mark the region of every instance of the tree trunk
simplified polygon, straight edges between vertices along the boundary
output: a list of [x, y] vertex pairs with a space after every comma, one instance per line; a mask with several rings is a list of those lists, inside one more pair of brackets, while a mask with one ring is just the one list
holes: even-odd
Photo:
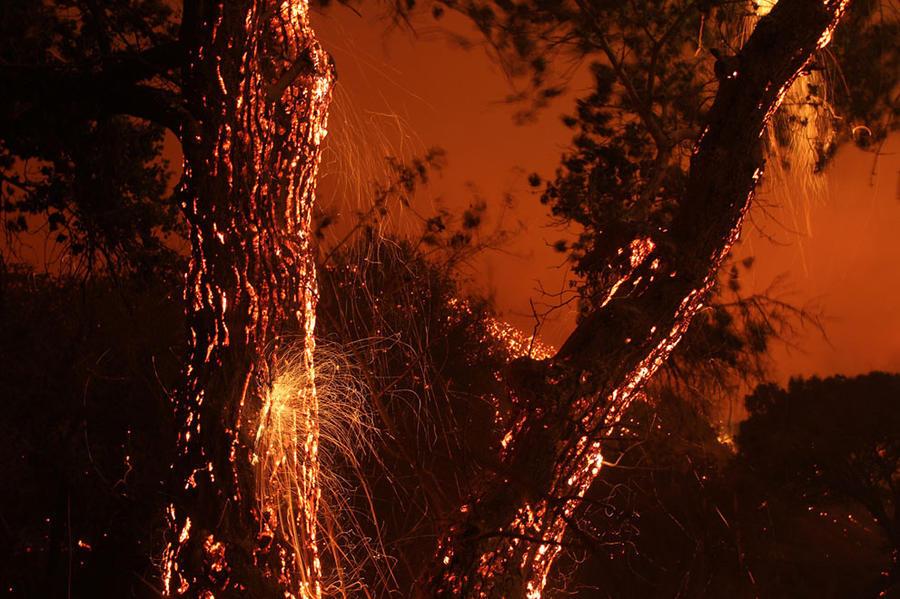
[[[307, 0], [210, 0], [186, 4], [181, 36], [189, 53], [184, 71], [184, 94], [198, 127], [182, 134], [185, 159], [182, 204], [190, 226], [191, 256], [185, 291], [190, 338], [185, 388], [176, 401], [181, 428], [175, 474], [177, 489], [169, 510], [171, 538], [163, 556], [163, 579], [166, 596], [214, 597], [318, 597], [322, 583], [316, 543], [318, 410], [313, 375], [312, 351], [317, 289], [310, 243], [311, 207], [333, 76], [331, 63], [310, 29]], [[281, 364], [287, 353], [294, 357], [286, 374]], [[292, 378], [291, 385], [280, 385], [282, 375]]]
[[827, 44], [849, 0], [782, 0], [759, 24], [737, 57], [738, 75], [722, 81], [692, 159], [687, 192], [671, 231], [652, 239], [635, 239], [630, 246], [632, 271], [626, 284], [603, 307], [583, 321], [554, 358], [545, 364], [525, 361], [512, 365], [508, 379], [514, 408], [504, 443], [501, 467], [461, 511], [459, 518], [439, 544], [436, 566], [421, 591], [424, 596], [540, 598], [552, 566], [582, 498], [599, 473], [602, 462], [600, 440], [679, 341], [708, 294], [720, 266], [736, 240], [762, 167], [758, 140], [786, 90], [817, 50]]

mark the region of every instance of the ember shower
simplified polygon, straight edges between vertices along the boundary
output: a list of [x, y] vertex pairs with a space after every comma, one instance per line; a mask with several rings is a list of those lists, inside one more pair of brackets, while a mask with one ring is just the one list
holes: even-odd
[[[154, 493], [140, 495], [165, 522], [143, 548], [153, 571], [140, 580], [165, 597], [288, 597], [303, 599], [337, 596], [544, 597], [567, 585], [560, 567], [572, 543], [600, 547], [602, 539], [582, 527], [593, 508], [591, 493], [623, 456], [613, 440], [631, 435], [636, 406], [701, 325], [729, 332], [727, 351], [763, 353], [776, 328], [765, 317], [789, 313], [720, 300], [740, 287], [732, 253], [761, 182], [781, 187], [798, 170], [802, 196], [822, 194], [819, 176], [841, 143], [883, 141], [894, 125], [877, 97], [862, 115], [831, 90], [836, 71], [829, 54], [842, 22], [853, 22], [851, 0], [784, 0], [764, 3], [653, 1], [658, 16], [589, 0], [556, 3], [434, 2], [387, 3], [394, 24], [414, 23], [419, 11], [439, 21], [447, 11], [472, 23], [512, 80], [527, 82], [517, 102], [536, 112], [564, 93], [554, 71], [571, 59], [586, 64], [592, 87], [565, 121], [575, 135], [553, 179], [527, 178], [555, 218], [580, 226], [577, 236], [557, 247], [578, 276], [571, 289], [580, 319], [558, 349], [496, 317], [489, 302], [467, 293], [459, 266], [489, 243], [482, 226], [490, 204], [476, 200], [458, 216], [445, 209], [425, 213], [413, 199], [443, 160], [438, 149], [419, 157], [391, 156], [369, 189], [373, 201], [342, 222], [315, 198], [319, 174], [340, 67], [317, 37], [308, 0], [201, 0], [174, 12], [152, 0], [125, 0], [130, 12], [81, 1], [32, 11], [57, 23], [62, 39], [97, 39], [96, 55], [68, 42], [51, 51], [35, 72], [4, 59], [0, 75], [18, 95], [6, 106], [16, 118], [3, 120], [5, 205], [18, 235], [44, 217], [60, 248], [77, 262], [83, 289], [149, 277], [180, 284], [184, 327], [183, 356], [166, 389], [166, 409], [175, 414], [170, 450]], [[143, 202], [136, 189], [153, 187], [173, 210], [136, 210], [124, 223], [91, 213], [85, 181], [119, 181], [123, 168], [89, 162], [92, 148], [126, 137], [140, 140], [106, 161], [140, 156], [143, 176], [121, 184], [118, 195]], [[181, 177], [168, 196], [160, 160], [163, 128], [180, 142]], [[48, 113], [59, 130], [69, 121], [88, 123], [75, 133], [22, 132], [16, 124]], [[93, 552], [91, 538], [68, 539], [66, 579], [70, 595], [77, 575], [74, 547]], [[93, 421], [83, 418], [88, 461], [100, 473], [90, 436]], [[409, 220], [419, 236], [390, 229], [388, 215]], [[74, 138], [87, 149], [75, 158], [55, 152]], [[142, 252], [171, 257], [162, 276]], [[128, 489], [134, 451], [113, 490]], [[56, 205], [53, 200], [68, 184], [76, 200]], [[782, 397], [759, 388], [757, 403]], [[166, 247], [168, 233], [185, 241], [184, 247]], [[31, 160], [43, 160], [39, 176], [28, 170]], [[72, 537], [70, 498], [65, 531]]]
[[[215, 7], [196, 17], [199, 43], [191, 54], [187, 79], [200, 127], [185, 138], [185, 205], [191, 228], [192, 256], [187, 295], [192, 336], [188, 394], [179, 404], [186, 424], [181, 439], [187, 493], [172, 509], [175, 540], [166, 551], [168, 592], [201, 594], [281, 587], [288, 595], [319, 597], [322, 577], [316, 522], [318, 497], [318, 413], [314, 371], [315, 277], [309, 243], [316, 168], [332, 77], [331, 64], [313, 36], [305, 3], [258, 3], [242, 9]], [[649, 239], [635, 239], [627, 258], [630, 266], [596, 313], [588, 317], [555, 357], [543, 362], [524, 362], [518, 367], [555, 385], [526, 393], [510, 380], [512, 404], [501, 417], [509, 422], [501, 459], [513, 473], [526, 467], [537, 474], [548, 496], [571, 496], [561, 503], [529, 498], [510, 488], [504, 474], [462, 507], [460, 520], [438, 544], [438, 567], [427, 584], [436, 592], [472, 596], [541, 595], [575, 505], [601, 470], [601, 448], [590, 432], [609, 428], [679, 341], [710, 290], [717, 271], [735, 240], [761, 168], [752, 147], [811, 53], [826, 44], [847, 3], [793, 2], [771, 11], [740, 51], [746, 64], [763, 52], [769, 68], [728, 73], [693, 152], [687, 199], [670, 232], [697, 256], [709, 256], [699, 264], [680, 264]], [[292, 392], [301, 396], [297, 415], [306, 434], [290, 455], [257, 456], [252, 436], [262, 436], [270, 418], [278, 338], [292, 329], [305, 335], [307, 386]], [[255, 463], [270, 460], [302, 472], [287, 519], [275, 505], [252, 505]], [[636, 301], [642, 316], [629, 318], [610, 303], [623, 283], [632, 278], [648, 287]], [[612, 377], [585, 377], [582, 358], [600, 345], [612, 357]], [[713, 170], [722, 150], [744, 155], [727, 181]], [[811, 26], [787, 39], [779, 37], [777, 19], [797, 19]], [[596, 326], [614, 315], [620, 339], [602, 339], [609, 334]], [[553, 409], [537, 403], [562, 390], [570, 399]], [[710, 234], [692, 241], [700, 209]], [[533, 455], [533, 447], [553, 447], [551, 462]], [[472, 535], [471, 530], [504, 530], [504, 536]], [[236, 550], [240, 546], [257, 546], [251, 553]], [[210, 508], [224, 501], [225, 511]]]

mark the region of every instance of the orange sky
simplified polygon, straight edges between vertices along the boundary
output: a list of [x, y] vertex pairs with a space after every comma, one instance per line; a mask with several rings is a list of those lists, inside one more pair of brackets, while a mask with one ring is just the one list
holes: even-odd
[[[512, 90], [509, 82], [481, 48], [464, 51], [431, 27], [419, 27], [415, 37], [406, 30], [385, 34], [385, 23], [356, 16], [336, 7], [318, 20], [316, 29], [337, 63], [339, 87], [329, 122], [329, 144], [324, 160], [320, 202], [331, 202], [336, 180], [346, 176], [358, 154], [368, 152], [362, 166], [369, 176], [378, 176], [380, 156], [393, 152], [409, 156], [435, 145], [447, 150], [447, 168], [416, 196], [425, 207], [441, 205], [459, 211], [473, 201], [472, 185], [488, 202], [489, 212], [498, 217], [504, 194], [513, 193], [515, 204], [502, 220], [505, 228], [520, 231], [502, 252], [487, 252], [468, 273], [482, 290], [494, 296], [498, 308], [507, 319], [529, 332], [534, 325], [529, 299], [540, 302], [539, 281], [546, 289], [559, 291], [566, 277], [564, 257], [547, 246], [565, 235], [551, 224], [545, 209], [525, 182], [528, 172], [552, 173], [571, 135], [558, 118], [569, 105], [559, 102], [541, 114], [536, 123], [518, 127], [512, 120], [513, 109], [502, 101]], [[559, 314], [544, 326], [543, 335], [550, 343], [561, 343], [574, 323], [573, 314]], [[456, 31], [465, 31], [465, 21], [450, 19]], [[490, 232], [497, 223], [495, 217], [483, 227]], [[358, 148], [361, 139], [366, 148]]]
[[803, 350], [778, 349], [775, 353], [782, 378], [791, 374], [856, 374], [873, 370], [900, 371], [900, 186], [900, 134], [890, 137], [876, 163], [874, 155], [851, 147], [842, 148], [828, 176], [828, 192], [822, 200], [811, 208], [809, 235], [795, 235], [771, 225], [762, 227], [768, 233], [774, 233], [780, 246], [749, 230], [741, 251], [759, 257], [751, 279], [757, 288], [764, 288], [780, 275], [785, 274], [785, 296], [796, 304], [818, 306], [823, 313], [827, 339], [812, 330], [797, 342]]
[[[315, 18], [319, 34], [336, 61], [339, 77], [320, 185], [320, 203], [341, 207], [346, 216], [373, 199], [361, 184], [384, 175], [384, 155], [408, 158], [434, 145], [447, 150], [448, 167], [416, 196], [423, 212], [441, 205], [459, 212], [473, 200], [473, 184], [495, 216], [484, 228], [493, 229], [504, 195], [512, 192], [516, 204], [504, 215], [503, 226], [520, 232], [502, 251], [484, 253], [466, 272], [474, 288], [492, 297], [501, 316], [527, 333], [535, 326], [530, 301], [539, 306], [554, 301], [537, 290], [560, 291], [568, 277], [563, 258], [548, 245], [563, 237], [524, 180], [529, 172], [551, 176], [571, 136], [559, 120], [579, 91], [577, 82], [530, 125], [515, 125], [510, 106], [502, 101], [512, 91], [511, 84], [481, 48], [463, 50], [425, 18], [414, 35], [405, 29], [386, 33], [389, 24], [372, 13], [361, 17], [338, 5]], [[889, 138], [876, 165], [873, 154], [843, 147], [828, 175], [828, 192], [809, 208], [808, 235], [791, 232], [774, 222], [793, 223], [797, 215], [789, 209], [775, 210], [773, 220], [754, 214], [737, 254], [757, 256], [756, 264], [746, 282], [749, 291], [763, 291], [781, 276], [780, 298], [823, 313], [827, 339], [811, 328], [794, 340], [794, 348], [775, 347], [776, 375], [782, 382], [792, 375], [856, 374], [876, 369], [900, 372], [900, 133]], [[574, 312], [562, 308], [546, 321], [540, 333], [545, 342], [559, 346], [574, 325]], [[22, 251], [38, 265], [55, 250], [34, 238]], [[441, 22], [456, 32], [468, 32], [472, 41], [479, 40], [463, 19], [450, 15]], [[166, 154], [178, 162], [177, 142], [170, 136]]]
[[[572, 92], [544, 111], [534, 123], [518, 127], [513, 121], [511, 108], [501, 101], [511, 92], [510, 83], [480, 47], [467, 51], [450, 42], [425, 18], [415, 36], [407, 31], [385, 32], [386, 23], [336, 7], [317, 17], [317, 29], [339, 68], [339, 89], [329, 126], [330, 146], [325, 159], [321, 201], [346, 203], [345, 211], [366, 197], [347, 199], [347, 186], [356, 178], [378, 177], [381, 155], [409, 156], [436, 144], [448, 152], [448, 167], [421, 193], [418, 201], [460, 209], [471, 201], [470, 184], [474, 184], [496, 214], [507, 191], [515, 194], [515, 209], [503, 219], [505, 226], [522, 230], [503, 252], [489, 252], [470, 268], [473, 283], [494, 297], [498, 309], [512, 323], [529, 332], [534, 324], [529, 301], [542, 302], [537, 283], [549, 290], [559, 290], [566, 276], [561, 257], [547, 246], [563, 235], [551, 225], [545, 210], [524, 182], [528, 172], [551, 175], [571, 135], [558, 118], [571, 107]], [[809, 209], [810, 235], [798, 235], [760, 217], [756, 219], [766, 236], [749, 227], [739, 253], [751, 253], [758, 258], [747, 286], [763, 291], [777, 276], [785, 275], [781, 296], [800, 306], [814, 306], [825, 315], [828, 339], [811, 330], [794, 341], [802, 350], [776, 349], [777, 375], [782, 380], [793, 374], [853, 374], [874, 369], [900, 371], [900, 192], [900, 136], [893, 136], [884, 147], [873, 176], [873, 156], [849, 147], [842, 149], [828, 177], [828, 193]], [[572, 326], [572, 313], [559, 312], [541, 331], [545, 341], [559, 345]], [[455, 32], [468, 31], [462, 19], [441, 22]], [[791, 214], [775, 214], [780, 222], [792, 222]], [[772, 234], [780, 245], [765, 239]]]

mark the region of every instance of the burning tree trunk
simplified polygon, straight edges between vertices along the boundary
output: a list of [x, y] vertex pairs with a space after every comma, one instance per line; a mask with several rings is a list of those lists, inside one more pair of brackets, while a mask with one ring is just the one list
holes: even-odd
[[[187, 389], [178, 406], [184, 425], [178, 474], [184, 492], [170, 507], [173, 537], [165, 553], [165, 582], [168, 595], [214, 596], [319, 596], [322, 582], [316, 545], [317, 473], [317, 410], [312, 359], [316, 283], [309, 248], [309, 222], [318, 156], [332, 76], [328, 60], [311, 33], [304, 1], [248, 0], [239, 3], [207, 2], [185, 17], [184, 36], [191, 50], [185, 78], [185, 96], [199, 127], [183, 135], [186, 159], [185, 208], [191, 226], [192, 258], [186, 289], [191, 339]], [[723, 80], [692, 161], [688, 192], [672, 230], [630, 244], [631, 270], [601, 309], [583, 322], [554, 359], [546, 363], [519, 361], [509, 369], [511, 409], [498, 470], [460, 512], [460, 519], [440, 542], [437, 567], [423, 589], [426, 596], [539, 597], [580, 501], [601, 469], [600, 434], [611, 426], [680, 339], [703, 302], [721, 264], [735, 240], [762, 166], [758, 150], [759, 136], [783, 94], [816, 49], [826, 44], [848, 1], [784, 0], [759, 25], [736, 59], [737, 72]], [[300, 342], [305, 384], [279, 393], [277, 360], [287, 334]]]
[[[178, 401], [181, 433], [176, 477], [179, 491], [169, 508], [172, 535], [164, 555], [165, 594], [198, 597], [315, 597], [321, 593], [320, 566], [316, 548], [317, 472], [317, 408], [312, 359], [317, 284], [310, 249], [310, 214], [333, 74], [330, 62], [311, 31], [306, 0], [209, 1], [186, 4], [182, 33], [188, 52], [183, 91], [196, 128], [182, 133], [185, 161], [182, 205], [190, 224], [191, 258], [186, 283], [190, 344], [186, 388]], [[302, 385], [279, 390], [277, 364], [287, 338], [302, 357]]]
[[480, 493], [461, 509], [460, 519], [439, 544], [437, 566], [425, 586], [424, 596], [503, 597], [539, 597], [580, 501], [602, 468], [600, 434], [614, 425], [642, 386], [674, 349], [708, 294], [723, 261], [736, 239], [763, 166], [758, 144], [764, 128], [786, 90], [818, 49], [826, 45], [849, 0], [781, 0], [761, 22], [735, 59], [735, 72], [725, 74], [692, 158], [687, 193], [671, 231], [661, 232], [657, 238], [636, 239], [622, 252], [630, 252], [631, 271], [615, 286], [601, 309], [584, 320], [553, 359], [545, 363], [524, 360], [512, 365], [508, 374], [512, 409], [507, 415], [508, 428], [496, 473], [482, 484]]

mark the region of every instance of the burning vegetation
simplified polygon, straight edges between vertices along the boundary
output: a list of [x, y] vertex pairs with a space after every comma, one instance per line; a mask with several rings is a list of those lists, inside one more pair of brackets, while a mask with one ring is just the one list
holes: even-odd
[[[738, 527], [759, 528], [759, 519], [736, 499], [742, 487], [764, 507], [759, 430], [773, 432], [789, 396], [845, 390], [846, 380], [795, 384], [787, 392], [763, 385], [746, 400], [751, 418], [728, 450], [692, 397], [760, 382], [767, 343], [803, 314], [771, 299], [741, 297], [736, 266], [723, 276], [759, 185], [796, 189], [803, 198], [820, 194], [819, 174], [843, 140], [882, 140], [894, 123], [891, 100], [865, 115], [833, 88], [840, 68], [831, 43], [844, 19], [858, 31], [892, 32], [867, 1], [853, 18], [849, 0], [782, 0], [776, 3], [654, 1], [653, 12], [601, 2], [428, 4], [435, 19], [452, 9], [471, 19], [512, 77], [525, 77], [534, 111], [561, 92], [552, 76], [555, 62], [573, 58], [591, 71], [593, 88], [565, 121], [576, 133], [553, 179], [529, 178], [556, 219], [581, 227], [577, 241], [563, 248], [580, 279], [573, 287], [582, 318], [559, 349], [509, 325], [461, 282], [460, 265], [483, 248], [478, 232], [488, 205], [475, 203], [454, 224], [447, 214], [421, 216], [409, 200], [442, 156], [435, 150], [407, 165], [395, 156], [357, 219], [332, 236], [326, 212], [315, 212], [316, 187], [337, 70], [314, 32], [307, 0], [252, 0], [187, 3], [177, 12], [154, 0], [128, 0], [121, 9], [91, 2], [22, 4], [4, 10], [28, 23], [17, 58], [0, 65], [0, 79], [17, 91], [3, 103], [2, 196], [11, 251], [31, 220], [44, 216], [64, 253], [88, 257], [77, 268], [40, 277], [2, 261], [3, 353], [18, 373], [2, 383], [18, 395], [6, 428], [37, 421], [27, 410], [28, 384], [37, 377], [9, 340], [19, 325], [11, 315], [33, 296], [69, 302], [80, 284], [86, 314], [59, 314], [53, 325], [77, 338], [72, 351], [97, 362], [65, 380], [84, 384], [83, 414], [55, 415], [64, 427], [48, 448], [80, 447], [73, 463], [97, 474], [97, 488], [74, 494], [70, 475], [43, 525], [10, 534], [11, 563], [31, 566], [11, 577], [10, 592], [37, 593], [33, 553], [72, 596], [114, 592], [78, 569], [128, 544], [131, 593], [197, 598], [362, 596], [541, 597], [603, 581], [577, 579], [576, 561], [648, 553], [670, 559], [659, 547], [636, 540], [638, 492], [623, 493], [635, 478], [604, 488], [640, 453], [654, 465], [681, 451], [691, 467], [673, 486], [692, 490], [726, 527], [714, 536], [736, 573], [733, 579], [701, 576], [717, 556], [671, 566], [682, 577], [681, 591], [652, 567], [645, 572], [676, 596], [783, 588], [771, 564], [750, 553]], [[122, 390], [116, 382], [94, 400], [87, 388], [111, 349], [122, 343], [124, 316], [92, 313], [110, 287], [133, 299], [154, 288], [147, 314], [162, 330], [137, 329], [131, 378], [151, 381], [147, 356], [181, 355], [153, 373], [158, 391], [126, 389], [126, 408], [152, 395], [154, 413], [123, 414], [102, 434], [104, 452], [95, 459], [90, 430], [100, 405]], [[899, 578], [896, 530], [896, 439], [880, 428], [874, 441], [847, 447], [861, 473], [851, 481], [829, 476], [813, 457], [793, 466], [831, 491], [878, 472], [890, 474], [833, 506], [870, 537], [875, 521], [891, 547], [882, 580], [866, 581], [867, 588], [889, 589]], [[134, 222], [121, 223], [91, 204], [86, 182], [101, 179], [86, 159], [102, 123], [134, 139], [132, 172], [106, 173], [109, 188], [137, 203], [170, 204], [172, 211], [135, 210]], [[72, 499], [127, 508], [135, 539], [107, 541], [116, 523], [73, 522]], [[158, 185], [162, 128], [179, 139], [184, 160], [181, 177], [171, 194]], [[646, 513], [671, 516], [690, 541], [713, 529], [680, 524], [670, 495]], [[896, 390], [895, 376], [859, 380], [883, 410], [881, 389]], [[26, 433], [14, 434], [9, 455], [45, 456]], [[695, 427], [682, 435], [711, 455], [677, 446], [678, 417]], [[47, 112], [68, 136], [61, 143], [38, 120]], [[391, 6], [398, 21], [410, 18], [415, 2]], [[181, 234], [182, 249], [158, 242], [166, 232]], [[34, 344], [58, 370], [66, 358]], [[149, 200], [132, 192], [139, 185], [159, 187]], [[176, 305], [179, 285], [184, 315], [162, 318]], [[113, 354], [109, 381], [127, 360]], [[395, 213], [415, 224], [390, 230]], [[39, 24], [57, 25], [43, 46]], [[7, 508], [27, 521], [24, 502]]]

